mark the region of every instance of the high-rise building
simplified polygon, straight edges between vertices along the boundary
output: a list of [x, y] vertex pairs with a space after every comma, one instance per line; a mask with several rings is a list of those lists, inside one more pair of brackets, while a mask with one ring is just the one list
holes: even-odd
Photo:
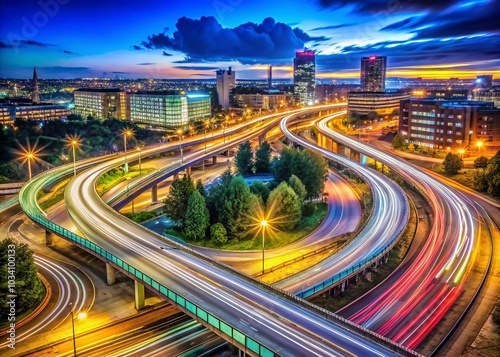
[[362, 90], [376, 92], [380, 92], [385, 91], [386, 70], [387, 62], [387, 56], [371, 56], [369, 57], [361, 57], [361, 63], [360, 82]]
[[313, 104], [315, 97], [315, 52], [308, 50], [300, 51], [296, 51], [296, 56], [294, 60], [294, 94], [299, 99], [302, 104]]
[[227, 108], [231, 106], [230, 97], [232, 89], [235, 87], [235, 71], [232, 71], [231, 66], [227, 71], [220, 69], [216, 71], [216, 84], [219, 104], [224, 108]]
[[34, 68], [33, 75], [33, 79], [32, 83], [33, 89], [31, 97], [33, 103], [40, 103], [40, 94], [39, 90], [38, 81], [36, 70], [36, 68]]
[[126, 107], [126, 93], [119, 89], [91, 89], [83, 88], [74, 91], [75, 112], [85, 117], [89, 115], [101, 119], [117, 118], [118, 119], [127, 119]]
[[359, 114], [366, 114], [372, 112], [376, 112], [380, 115], [392, 114], [394, 110], [399, 109], [401, 100], [410, 98], [410, 95], [404, 92], [348, 92], [347, 99], [347, 108], [349, 113], [355, 112]]
[[165, 127], [177, 128], [188, 125], [190, 122], [211, 116], [211, 102], [210, 95], [204, 92], [198, 91], [192, 91], [182, 94], [177, 91], [147, 91], [143, 92], [131, 93], [128, 95], [130, 106], [130, 120], [136, 123]]
[[493, 84], [493, 75], [479, 75], [481, 76], [477, 76], [476, 79], [475, 83], [477, 88], [485, 89], [489, 89], [492, 88]]
[[268, 88], [272, 88], [272, 66], [269, 66], [268, 71]]

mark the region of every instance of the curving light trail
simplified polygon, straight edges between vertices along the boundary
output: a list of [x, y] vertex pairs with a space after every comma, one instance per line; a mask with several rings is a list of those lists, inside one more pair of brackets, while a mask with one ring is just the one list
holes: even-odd
[[401, 276], [398, 282], [382, 293], [374, 301], [354, 315], [350, 319], [412, 349], [416, 348], [443, 317], [460, 295], [465, 279], [471, 268], [475, 253], [474, 247], [477, 243], [477, 212], [471, 203], [464, 196], [412, 165], [396, 157], [357, 140], [335, 132], [328, 127], [327, 122], [336, 116], [332, 116], [321, 121], [318, 126], [319, 131], [339, 143], [349, 147], [388, 166], [414, 185], [426, 198], [434, 213], [434, 220], [430, 235], [416, 258]]

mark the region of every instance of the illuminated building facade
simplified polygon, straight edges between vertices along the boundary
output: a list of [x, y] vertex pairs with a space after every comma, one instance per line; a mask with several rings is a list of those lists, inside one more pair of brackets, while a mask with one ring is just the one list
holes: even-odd
[[0, 104], [0, 119], [3, 124], [11, 123], [16, 119], [42, 121], [64, 119], [71, 113], [70, 110], [63, 106], [49, 103], [23, 103], [25, 104], [17, 103], [7, 103], [5, 104]]
[[309, 105], [314, 104], [315, 96], [315, 51], [305, 50], [303, 51], [296, 51], [296, 56], [294, 60], [294, 93], [302, 105], [303, 104]]
[[219, 105], [223, 107], [223, 108], [227, 108], [231, 106], [231, 92], [235, 85], [235, 70], [234, 72], [230, 66], [227, 71], [220, 69], [216, 71], [216, 86], [218, 97]]
[[90, 89], [83, 88], [74, 91], [75, 112], [85, 118], [90, 115], [96, 118], [103, 119], [115, 118], [118, 119], [127, 119], [126, 93], [119, 89]]
[[197, 91], [192, 91], [184, 94], [174, 91], [155, 91], [153, 92], [138, 92], [129, 94], [130, 120], [136, 123], [151, 125], [155, 126], [175, 128], [187, 125], [191, 122], [211, 116], [211, 102], [210, 95], [206, 93]]
[[481, 76], [477, 76], [475, 82], [476, 87], [482, 89], [488, 89], [492, 88], [493, 84], [493, 75], [479, 75]]
[[409, 94], [397, 92], [348, 92], [347, 96], [348, 110], [349, 114], [355, 112], [359, 114], [366, 114], [370, 112], [376, 112], [381, 115], [392, 114], [395, 109], [399, 109], [401, 100], [410, 98]]
[[237, 94], [235, 98], [239, 107], [249, 108], [256, 109], [278, 109], [286, 106], [286, 94]]
[[360, 82], [362, 90], [374, 92], [378, 91], [380, 92], [385, 91], [386, 70], [387, 64], [387, 56], [372, 56], [368, 57], [361, 57], [361, 63]]

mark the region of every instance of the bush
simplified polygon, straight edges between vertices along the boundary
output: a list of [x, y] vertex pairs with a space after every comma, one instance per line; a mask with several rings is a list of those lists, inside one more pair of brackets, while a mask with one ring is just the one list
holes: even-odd
[[316, 212], [317, 208], [317, 206], [309, 202], [308, 202], [304, 204], [302, 208], [302, 212], [303, 216], [307, 217], [311, 216]]
[[486, 168], [488, 164], [488, 158], [484, 157], [486, 156], [480, 156], [482, 157], [478, 157], [474, 162], [474, 168]]

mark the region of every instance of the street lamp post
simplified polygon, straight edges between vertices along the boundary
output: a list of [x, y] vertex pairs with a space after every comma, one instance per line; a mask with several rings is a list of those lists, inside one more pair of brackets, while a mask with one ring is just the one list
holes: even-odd
[[75, 151], [75, 147], [78, 143], [79, 142], [75, 139], [71, 140], [71, 141], [73, 157], [73, 161], [74, 177], [76, 177], [76, 160]]
[[183, 163], [183, 158], [182, 141], [182, 132], [180, 128], [179, 130], [178, 128], [177, 133], [179, 137], [180, 154], [181, 163]]
[[124, 138], [124, 151], [125, 153], [124, 158], [125, 162], [124, 171], [126, 173], [128, 173], [128, 169], [127, 154], [127, 136], [129, 136], [133, 133], [132, 132], [131, 130], [126, 130], [123, 132]]
[[141, 148], [139, 147], [137, 147], [137, 149], [139, 153], [139, 165], [140, 175], [142, 175], [141, 159]]
[[465, 151], [464, 149], [459, 149], [458, 151], [458, 155], [459, 153], [461, 160], [463, 157], [463, 153], [464, 155]]
[[[77, 356], [76, 351], [76, 346], [75, 329], [74, 318], [75, 320], [74, 313], [72, 303], [72, 302], [69, 303], [72, 326], [72, 330], [73, 346], [74, 357], [76, 357]], [[82, 312], [77, 315], [78, 319], [82, 319], [86, 317], [87, 315], [86, 313]]]
[[262, 220], [261, 222], [262, 232], [262, 275], [264, 272], [265, 262], [264, 258], [265, 258], [264, 254], [265, 248], [265, 234], [264, 236], [265, 229], [266, 225], [267, 227], [267, 222], [266, 220]]
[[32, 178], [31, 163], [31, 159], [35, 158], [34, 157], [34, 153], [30, 152], [29, 151], [26, 155], [28, 163], [29, 176], [29, 180], [31, 183]]
[[478, 154], [481, 150], [482, 145], [483, 147], [483, 143], [482, 141], [478, 141], [476, 144], [478, 148]]

